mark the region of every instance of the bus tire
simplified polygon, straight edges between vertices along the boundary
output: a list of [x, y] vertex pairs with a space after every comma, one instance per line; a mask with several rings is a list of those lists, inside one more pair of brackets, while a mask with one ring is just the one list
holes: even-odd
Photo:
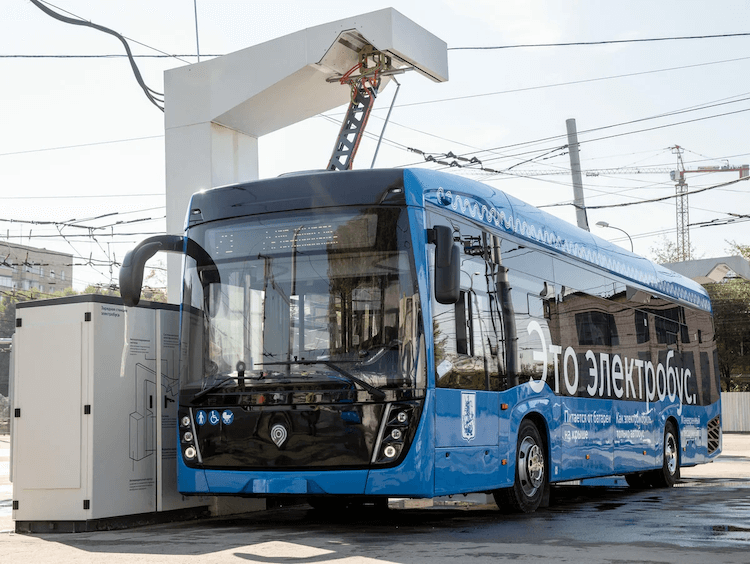
[[668, 421], [665, 426], [662, 453], [662, 468], [654, 471], [650, 476], [652, 486], [658, 488], [666, 488], [673, 487], [680, 477], [679, 451], [679, 441], [676, 429], [672, 422]]
[[519, 428], [517, 441], [515, 479], [512, 487], [498, 490], [493, 493], [496, 503], [502, 511], [529, 513], [533, 512], [540, 506], [548, 488], [545, 446], [538, 428], [534, 423], [527, 419], [522, 422]]

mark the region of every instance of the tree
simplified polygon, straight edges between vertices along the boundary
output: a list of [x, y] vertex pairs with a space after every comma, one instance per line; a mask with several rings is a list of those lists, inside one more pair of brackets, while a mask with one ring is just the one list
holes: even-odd
[[[662, 237], [661, 241], [652, 247], [650, 249], [651, 255], [651, 259], [658, 264], [663, 264], [681, 262], [683, 259], [679, 252], [676, 242], [670, 240], [665, 237]], [[701, 257], [696, 256], [696, 248], [691, 243], [689, 250], [689, 254], [693, 259]]]
[[725, 240], [726, 243], [730, 245], [726, 252], [730, 255], [734, 256], [739, 255], [750, 261], [750, 245], [744, 245], [740, 244], [735, 241], [731, 241]]
[[719, 368], [723, 386], [726, 391], [745, 391], [741, 389], [748, 386], [736, 381], [735, 374], [750, 374], [750, 282], [739, 279], [729, 279], [724, 282], [704, 285], [711, 298], [714, 315], [714, 321], [719, 361]]

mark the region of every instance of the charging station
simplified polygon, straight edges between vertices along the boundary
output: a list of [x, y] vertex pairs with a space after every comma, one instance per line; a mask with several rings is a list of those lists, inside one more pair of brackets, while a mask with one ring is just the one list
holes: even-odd
[[18, 303], [14, 341], [14, 376], [12, 380], [12, 445], [13, 516], [18, 532], [76, 531], [115, 527], [130, 522], [143, 522], [185, 516], [185, 509], [195, 514], [208, 513], [211, 498], [186, 498], [177, 493], [176, 470], [179, 328], [179, 307], [167, 304], [143, 302], [134, 308], [124, 308], [121, 299], [90, 294], [74, 297]]

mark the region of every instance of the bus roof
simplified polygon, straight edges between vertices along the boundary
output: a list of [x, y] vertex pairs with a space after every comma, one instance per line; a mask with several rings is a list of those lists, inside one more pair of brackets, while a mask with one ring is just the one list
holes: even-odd
[[692, 280], [596, 236], [576, 226], [483, 183], [448, 173], [415, 168], [344, 171], [324, 171], [295, 174], [212, 189], [193, 195], [187, 217], [189, 226], [221, 219], [272, 212], [358, 205], [408, 205], [421, 206], [432, 204], [529, 241], [549, 250], [598, 267], [666, 296], [711, 312], [710, 298], [704, 288]]
[[469, 219], [492, 226], [555, 252], [591, 264], [677, 300], [682, 301], [704, 310], [711, 311], [711, 304], [707, 292], [697, 283], [675, 272], [598, 237], [566, 221], [480, 182], [450, 174], [420, 169], [407, 169], [403, 176], [408, 203], [410, 194], [421, 194], [424, 202], [450, 210]]

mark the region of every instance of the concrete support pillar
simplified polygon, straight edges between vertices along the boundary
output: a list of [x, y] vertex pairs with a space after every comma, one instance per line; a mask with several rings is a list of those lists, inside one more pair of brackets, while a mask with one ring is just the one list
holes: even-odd
[[[166, 129], [166, 196], [167, 234], [183, 234], [184, 223], [191, 195], [196, 192], [218, 186], [259, 179], [258, 150], [258, 139], [213, 122], [195, 124]], [[181, 284], [181, 256], [167, 255], [168, 277], [168, 296], [171, 303], [179, 303]]]

